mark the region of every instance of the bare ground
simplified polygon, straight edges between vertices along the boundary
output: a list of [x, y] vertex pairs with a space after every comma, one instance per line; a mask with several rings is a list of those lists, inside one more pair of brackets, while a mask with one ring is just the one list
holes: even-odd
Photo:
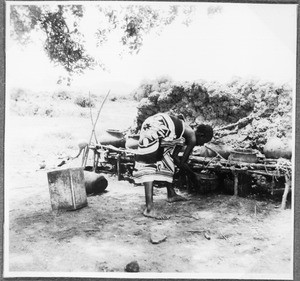
[[[51, 208], [47, 177], [47, 172], [60, 162], [65, 155], [75, 155], [77, 150], [76, 143], [78, 138], [89, 139], [91, 128], [90, 120], [83, 118], [59, 118], [21, 117], [11, 116], [6, 136], [8, 141], [6, 148], [6, 183], [5, 190], [7, 215], [5, 225], [7, 231], [9, 259], [5, 260], [7, 269], [11, 275], [27, 272], [29, 274], [39, 272], [59, 274], [63, 272], [75, 273], [79, 272], [86, 273], [120, 272], [124, 275], [124, 266], [134, 260], [139, 263], [141, 273], [193, 273], [200, 277], [204, 274], [210, 274], [214, 277], [232, 275], [240, 278], [257, 276], [283, 278], [291, 277], [293, 221], [292, 209], [281, 210], [277, 207], [281, 202], [256, 200], [252, 198], [237, 198], [222, 194], [195, 195], [181, 191], [177, 191], [190, 200], [182, 202], [166, 203], [166, 188], [156, 188], [154, 198], [156, 209], [171, 216], [169, 220], [160, 221], [147, 218], [142, 215], [144, 207], [144, 189], [126, 181], [119, 181], [113, 176], [107, 176], [109, 183], [107, 190], [102, 195], [88, 196], [88, 206], [77, 211], [65, 212], [53, 212]], [[125, 128], [130, 125], [134, 115], [133, 105], [116, 104], [108, 105], [117, 115], [112, 117], [110, 110], [104, 111], [100, 124], [101, 129], [108, 128]], [[152, 244], [149, 239], [155, 236], [166, 239], [158, 244]], [[74, 167], [79, 165], [80, 159], [69, 164]], [[46, 164], [45, 169], [40, 169], [42, 163]]]

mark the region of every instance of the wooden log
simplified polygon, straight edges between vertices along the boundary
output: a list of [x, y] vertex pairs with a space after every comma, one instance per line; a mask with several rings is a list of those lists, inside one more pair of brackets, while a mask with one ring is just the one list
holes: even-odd
[[[249, 123], [253, 121], [253, 119], [257, 118], [261, 116], [265, 113], [266, 110], [263, 110], [256, 113], [251, 113], [250, 115], [240, 119], [240, 120], [234, 123], [223, 126], [224, 127], [217, 128], [214, 130], [217, 134], [219, 138], [219, 134], [223, 134], [219, 131], [235, 129], [235, 131], [237, 131], [242, 128], [249, 124]], [[224, 132], [225, 134], [223, 135], [226, 135], [226, 133]]]
[[202, 163], [207, 164], [209, 163], [214, 164], [218, 163], [218, 165], [220, 164], [228, 166], [236, 166], [245, 167], [253, 169], [263, 169], [267, 168], [274, 169], [277, 167], [275, 164], [271, 164], [255, 163], [250, 163], [233, 161], [220, 159], [216, 160], [210, 159], [204, 157], [196, 156], [190, 156], [190, 159], [191, 163]]
[[192, 169], [196, 169], [196, 170], [201, 168], [203, 170], [212, 170], [222, 172], [231, 172], [235, 171], [236, 173], [240, 173], [240, 172], [244, 173], [248, 173], [248, 170], [246, 169], [242, 169], [234, 167], [230, 167], [216, 166], [206, 166], [199, 164], [194, 164], [193, 166], [192, 164]]
[[277, 171], [267, 171], [269, 172], [258, 170], [252, 170], [247, 172], [251, 174], [256, 174], [265, 176], [269, 176], [273, 178], [275, 177], [273, 176], [280, 177], [284, 176], [284, 174]]
[[238, 130], [236, 129], [231, 131], [229, 130], [217, 132], [216, 133], [214, 136], [214, 139], [217, 140], [218, 140], [224, 137], [229, 135], [233, 135], [238, 133]]
[[250, 115], [241, 119], [235, 123], [230, 124], [219, 128], [216, 128], [215, 131], [219, 132], [219, 131], [231, 129], [236, 127], [240, 128], [244, 127], [254, 119], [255, 115], [253, 114], [251, 115]]
[[191, 169], [198, 169], [198, 168], [216, 171], [221, 172], [232, 172], [233, 170], [238, 173], [252, 174], [256, 174], [273, 177], [275, 176], [278, 177], [284, 177], [285, 175], [284, 173], [277, 171], [269, 171], [267, 172], [263, 170], [249, 170], [244, 168], [242, 169], [234, 167], [213, 166], [205, 166], [201, 164], [193, 164], [192, 166], [191, 164]]

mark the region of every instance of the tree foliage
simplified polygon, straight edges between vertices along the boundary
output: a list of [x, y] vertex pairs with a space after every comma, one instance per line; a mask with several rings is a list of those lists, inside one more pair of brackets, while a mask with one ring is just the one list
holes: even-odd
[[[45, 35], [44, 44], [44, 50], [51, 61], [57, 64], [62, 65], [69, 74], [78, 73], [82, 73], [85, 69], [94, 67], [97, 65], [104, 68], [103, 64], [87, 52], [85, 45], [86, 43], [84, 33], [80, 28], [82, 19], [88, 15], [84, 5], [10, 5], [10, 12], [11, 37], [15, 39], [22, 44], [26, 44], [30, 41], [33, 31], [41, 31]], [[161, 32], [165, 26], [170, 24], [175, 20], [178, 15], [180, 6], [176, 5], [171, 5], [164, 9], [155, 8], [149, 5], [132, 5], [125, 4], [117, 6], [95, 5], [95, 9], [99, 14], [100, 21], [96, 23], [95, 37], [97, 40], [96, 44], [99, 48], [108, 41], [110, 34], [114, 31], [118, 31], [121, 48], [120, 53], [126, 52], [132, 54], [137, 54], [142, 48], [144, 36], [154, 29], [157, 33]], [[183, 21], [187, 21], [193, 11], [189, 5], [181, 6], [184, 17]]]
[[93, 58], [86, 54], [84, 47], [82, 43], [82, 36], [76, 27], [76, 24], [74, 24], [75, 29], [70, 30], [64, 18], [63, 13], [63, 9], [60, 5], [58, 12], [48, 12], [43, 15], [41, 22], [42, 29], [46, 32], [47, 38], [45, 44], [45, 49], [48, 55], [53, 62], [61, 63], [68, 72], [82, 72], [86, 68], [92, 66], [94, 62]]
[[[93, 66], [95, 62], [93, 58], [86, 53], [83, 42], [83, 36], [76, 27], [78, 23], [77, 23], [83, 15], [83, 8], [79, 5], [69, 5], [65, 6], [59, 5], [54, 8], [46, 6], [27, 5], [23, 6], [12, 6], [10, 17], [12, 28], [11, 27], [12, 32], [11, 36], [23, 44], [28, 43], [33, 30], [41, 30], [46, 36], [44, 44], [44, 49], [52, 62], [62, 65], [68, 73], [80, 73], [85, 69]], [[67, 16], [73, 16], [74, 20], [72, 26], [68, 25], [66, 21]]]

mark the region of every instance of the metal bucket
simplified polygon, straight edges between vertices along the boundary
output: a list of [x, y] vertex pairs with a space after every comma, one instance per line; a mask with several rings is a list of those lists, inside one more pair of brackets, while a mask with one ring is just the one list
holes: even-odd
[[87, 206], [87, 196], [84, 181], [84, 173], [83, 168], [71, 168], [69, 169], [64, 169], [53, 171], [47, 173], [51, 204], [53, 210], [76, 210], [81, 208]]

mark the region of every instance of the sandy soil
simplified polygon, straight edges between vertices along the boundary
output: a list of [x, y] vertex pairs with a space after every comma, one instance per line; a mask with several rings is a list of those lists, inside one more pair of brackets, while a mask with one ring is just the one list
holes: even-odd
[[[283, 279], [291, 277], [293, 229], [292, 224], [292, 209], [282, 210], [278, 209], [279, 201], [263, 200], [252, 198], [236, 198], [229, 195], [219, 194], [195, 195], [178, 189], [179, 193], [190, 200], [182, 202], [166, 203], [166, 188], [155, 188], [154, 200], [156, 208], [161, 212], [170, 215], [170, 220], [160, 221], [147, 218], [142, 215], [144, 207], [144, 189], [126, 181], [119, 181], [113, 176], [108, 176], [109, 186], [104, 194], [88, 197], [88, 206], [77, 211], [65, 212], [55, 212], [51, 210], [47, 173], [67, 155], [75, 155], [77, 151], [77, 139], [89, 139], [91, 128], [90, 120], [83, 118], [52, 118], [12, 116], [6, 134], [9, 143], [6, 147], [6, 184], [5, 189], [7, 217], [5, 223], [9, 255], [5, 262], [10, 275], [41, 272], [59, 274], [63, 272], [75, 273], [80, 272], [87, 273], [120, 272], [124, 275], [124, 268], [130, 261], [138, 261], [141, 273], [196, 273], [200, 278], [204, 274], [211, 274], [216, 277], [230, 274], [240, 278], [255, 276], [274, 277]], [[108, 128], [126, 128], [131, 125], [135, 113], [133, 104], [110, 103], [104, 111], [100, 124], [101, 129]], [[151, 243], [151, 238], [157, 237], [165, 240], [158, 244]], [[70, 164], [75, 167], [79, 165], [80, 159]], [[118, 114], [112, 117], [112, 110]], [[39, 169], [45, 164], [45, 169]]]

